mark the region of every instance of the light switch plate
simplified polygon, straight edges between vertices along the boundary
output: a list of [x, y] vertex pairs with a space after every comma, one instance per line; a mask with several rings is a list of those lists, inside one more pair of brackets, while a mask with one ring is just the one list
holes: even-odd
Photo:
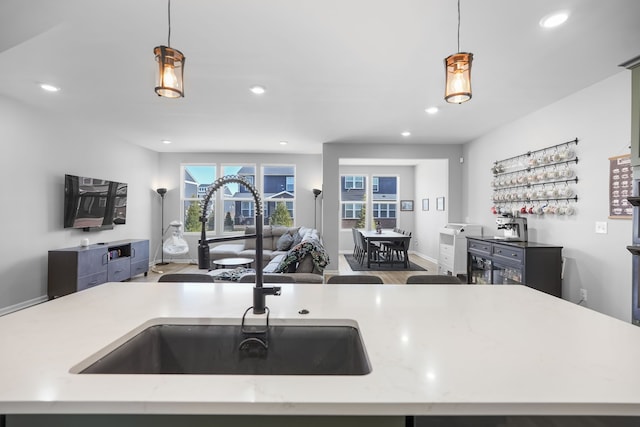
[[607, 222], [596, 222], [595, 225], [595, 233], [600, 234], [607, 234]]

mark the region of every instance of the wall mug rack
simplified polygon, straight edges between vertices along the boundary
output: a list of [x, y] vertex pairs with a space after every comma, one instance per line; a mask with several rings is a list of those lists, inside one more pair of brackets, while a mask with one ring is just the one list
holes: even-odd
[[569, 216], [575, 215], [578, 196], [574, 187], [579, 181], [573, 166], [577, 165], [579, 161], [576, 148], [578, 143], [578, 137], [576, 139], [504, 159], [495, 161], [491, 169], [494, 178], [491, 183], [493, 194], [491, 198], [493, 205], [490, 211], [494, 214], [513, 214], [514, 216], [527, 214]]

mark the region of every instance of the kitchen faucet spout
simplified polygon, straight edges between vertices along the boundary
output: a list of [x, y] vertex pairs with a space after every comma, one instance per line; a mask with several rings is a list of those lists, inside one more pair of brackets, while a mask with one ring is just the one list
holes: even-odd
[[249, 190], [253, 197], [255, 204], [255, 225], [256, 231], [255, 262], [255, 286], [253, 290], [253, 314], [264, 314], [266, 310], [266, 306], [265, 299], [266, 295], [281, 295], [281, 287], [263, 287], [263, 271], [262, 267], [263, 259], [263, 206], [257, 189], [242, 176], [236, 175], [230, 175], [219, 178], [210, 186], [201, 202], [201, 235], [199, 253], [199, 265], [204, 263], [205, 258], [204, 254], [208, 254], [208, 245], [206, 237], [206, 228], [208, 208], [211, 198], [219, 188], [228, 183], [235, 183], [243, 185]]

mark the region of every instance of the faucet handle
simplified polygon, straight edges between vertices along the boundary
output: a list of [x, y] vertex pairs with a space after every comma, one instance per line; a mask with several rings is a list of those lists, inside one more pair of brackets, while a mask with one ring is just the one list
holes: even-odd
[[264, 287], [264, 294], [267, 295], [273, 295], [277, 296], [281, 295], [281, 287], [277, 286], [272, 286], [274, 287]]

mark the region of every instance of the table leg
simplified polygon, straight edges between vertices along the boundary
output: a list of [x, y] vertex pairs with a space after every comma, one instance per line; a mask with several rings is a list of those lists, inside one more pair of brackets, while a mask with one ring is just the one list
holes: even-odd
[[367, 268], [370, 268], [371, 264], [371, 244], [369, 239], [366, 239], [367, 251]]

